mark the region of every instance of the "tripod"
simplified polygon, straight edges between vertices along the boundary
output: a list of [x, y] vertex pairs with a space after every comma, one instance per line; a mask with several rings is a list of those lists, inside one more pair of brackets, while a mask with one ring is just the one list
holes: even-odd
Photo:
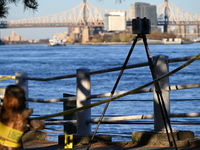
[[[122, 76], [128, 62], [132, 53], [137, 42], [138, 38], [142, 38], [145, 48], [146, 53], [148, 60], [151, 73], [153, 80], [157, 78], [154, 67], [154, 64], [152, 59], [150, 53], [148, 46], [146, 35], [147, 34], [137, 34], [136, 38], [135, 38], [128, 54], [122, 67], [117, 79], [113, 88], [110, 96], [112, 97], [114, 94], [118, 84]], [[177, 150], [177, 146], [176, 143], [171, 126], [170, 120], [168, 115], [164, 101], [164, 100], [160, 86], [158, 82], [157, 81], [154, 85], [160, 108], [162, 117], [167, 135], [167, 136], [169, 143], [169, 144], [171, 148], [174, 144], [175, 149]], [[100, 118], [97, 125], [95, 130], [91, 139], [91, 141], [93, 140], [96, 133], [99, 127], [101, 122], [102, 122], [104, 115], [108, 107], [110, 102], [107, 102], [105, 106]], [[92, 143], [90, 143], [87, 149], [88, 150], [91, 144]], [[171, 134], [171, 138], [170, 137]], [[172, 140], [170, 139], [172, 138]], [[173, 145], [172, 143], [173, 141]]]

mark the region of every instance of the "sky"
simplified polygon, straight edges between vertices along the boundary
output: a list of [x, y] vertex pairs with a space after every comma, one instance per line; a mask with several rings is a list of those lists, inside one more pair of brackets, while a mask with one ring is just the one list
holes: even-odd
[[[29, 18], [43, 16], [45, 16], [58, 13], [63, 12], [72, 8], [73, 8], [83, 2], [83, 0], [37, 0], [39, 4], [38, 10], [34, 12], [31, 10], [25, 10], [24, 12], [24, 8], [21, 0], [17, 5], [10, 4], [9, 7], [9, 14], [6, 19], [0, 19], [0, 21], [5, 20], [13, 20]], [[62, 27], [64, 28], [38, 28], [10, 29], [0, 29], [0, 38], [10, 35], [12, 31], [14, 31], [19, 35], [29, 40], [36, 39], [41, 39], [52, 38], [55, 33], [67, 32], [67, 28]], [[107, 9], [129, 9], [131, 3], [139, 2], [143, 2], [148, 3], [152, 5], [158, 5], [164, 2], [164, 0], [122, 0], [122, 2], [121, 3], [117, 2], [119, 0], [87, 0], [87, 2], [98, 8]], [[168, 0], [168, 1], [182, 9], [189, 12], [200, 14], [200, 10], [199, 8], [200, 4], [200, 0]]]

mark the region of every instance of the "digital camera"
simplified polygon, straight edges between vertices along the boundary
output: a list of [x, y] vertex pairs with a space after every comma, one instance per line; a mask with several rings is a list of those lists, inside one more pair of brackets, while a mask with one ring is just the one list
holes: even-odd
[[138, 17], [136, 19], [132, 19], [132, 33], [135, 34], [150, 34], [151, 32], [151, 24], [150, 20], [145, 17], [142, 19]]

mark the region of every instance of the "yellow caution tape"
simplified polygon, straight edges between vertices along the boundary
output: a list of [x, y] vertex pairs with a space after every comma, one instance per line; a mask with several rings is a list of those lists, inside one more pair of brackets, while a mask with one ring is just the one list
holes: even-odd
[[1, 78], [0, 81], [2, 81], [8, 79], [13, 79], [13, 76], [9, 76], [7, 77]]
[[148, 83], [137, 88], [120, 95], [115, 96], [111, 98], [106, 99], [92, 104], [86, 105], [85, 106], [73, 109], [71, 109], [67, 111], [62, 112], [53, 114], [40, 117], [37, 117], [31, 119], [42, 120], [49, 118], [54, 117], [65, 115], [67, 115], [73, 113], [75, 113], [79, 111], [100, 105], [114, 100], [120, 98], [137, 92], [142, 89], [151, 85], [169, 76], [179, 71], [187, 66], [193, 62], [198, 59], [200, 59], [200, 54], [199, 54], [195, 56], [191, 59], [182, 65], [170, 72], [165, 74], [166, 75], [163, 75], [156, 79]]

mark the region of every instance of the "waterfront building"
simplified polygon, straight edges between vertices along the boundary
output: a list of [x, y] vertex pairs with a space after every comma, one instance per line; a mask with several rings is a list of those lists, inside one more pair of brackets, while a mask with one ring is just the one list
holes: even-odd
[[3, 40], [6, 42], [12, 43], [15, 42], [13, 43], [27, 42], [27, 39], [24, 38], [18, 35], [13, 31], [10, 36], [5, 36]]
[[126, 13], [124, 12], [110, 12], [106, 14], [105, 15], [105, 23], [104, 30], [109, 31], [122, 31], [126, 30]]
[[157, 25], [157, 9], [156, 5], [150, 5], [149, 3], [135, 2], [137, 3], [130, 4], [131, 18], [136, 18], [138, 17], [143, 18], [145, 17], [151, 20], [151, 28], [152, 32], [154, 30], [158, 30]]

